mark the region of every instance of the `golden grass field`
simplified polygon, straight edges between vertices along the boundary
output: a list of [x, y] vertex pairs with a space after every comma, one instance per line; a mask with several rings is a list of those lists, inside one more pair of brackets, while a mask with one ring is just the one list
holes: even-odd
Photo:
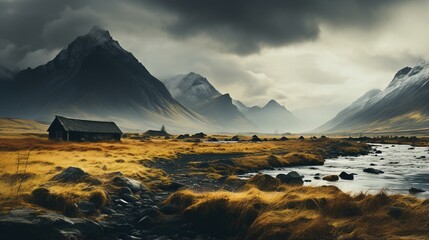
[[[28, 195], [35, 189], [41, 187], [48, 188], [52, 193], [63, 196], [72, 202], [88, 198], [95, 193], [106, 192], [112, 177], [116, 172], [121, 172], [126, 176], [140, 181], [148, 187], [156, 190], [157, 185], [171, 181], [170, 176], [160, 169], [149, 167], [146, 163], [155, 162], [160, 159], [173, 161], [181, 154], [213, 154], [244, 153], [243, 157], [234, 158], [235, 165], [226, 171], [218, 171], [215, 165], [204, 170], [191, 167], [189, 174], [205, 174], [212, 178], [219, 178], [225, 173], [229, 174], [227, 181], [236, 181], [235, 170], [254, 170], [267, 168], [280, 163], [284, 166], [306, 164], [323, 164], [323, 159], [329, 156], [329, 152], [333, 150], [352, 155], [363, 153], [368, 149], [365, 144], [345, 141], [341, 139], [306, 140], [272, 141], [255, 143], [245, 142], [227, 144], [223, 143], [189, 142], [180, 140], [155, 138], [144, 140], [126, 138], [119, 142], [55, 142], [47, 140], [45, 136], [12, 135], [0, 138], [0, 212], [23, 206], [39, 207], [27, 202]], [[184, 189], [172, 194], [164, 203], [177, 206], [187, 219], [204, 231], [222, 238], [229, 237], [243, 239], [429, 239], [429, 201], [405, 195], [388, 195], [384, 193], [373, 195], [360, 194], [353, 196], [342, 192], [334, 187], [297, 187], [280, 185], [269, 191], [260, 190], [266, 183], [253, 179], [255, 184], [247, 184], [243, 189], [235, 191], [218, 190], [209, 192], [196, 192]], [[87, 183], [69, 184], [60, 183], [50, 180], [58, 173], [70, 166], [78, 167], [101, 181], [101, 185], [92, 185]], [[27, 153], [30, 153], [26, 175], [16, 175], [16, 163], [18, 153]]]
[[[257, 143], [245, 142], [232, 144], [210, 143], [195, 143], [176, 140], [153, 139], [147, 140], [124, 139], [120, 142], [84, 142], [80, 143], [68, 142], [52, 142], [43, 137], [34, 137], [16, 136], [12, 137], [0, 138], [0, 199], [11, 199], [30, 192], [37, 187], [46, 186], [52, 191], [71, 195], [72, 197], [87, 196], [89, 193], [81, 190], [93, 188], [84, 183], [73, 185], [60, 184], [49, 180], [55, 175], [61, 172], [61, 170], [71, 166], [80, 168], [103, 182], [108, 182], [114, 172], [120, 172], [129, 177], [139, 180], [149, 187], [160, 182], [168, 182], [169, 178], [162, 170], [146, 167], [144, 161], [155, 161], [159, 159], [175, 159], [178, 154], [202, 154], [247, 153], [245, 157], [233, 160], [238, 164], [233, 168], [248, 169], [258, 169], [270, 167], [267, 157], [274, 156], [281, 162], [285, 164], [300, 164], [300, 160], [306, 163], [322, 164], [327, 154], [324, 150], [333, 140], [317, 142], [292, 140], [283, 142], [278, 141]], [[29, 153], [29, 158], [26, 176], [16, 175], [18, 153]], [[362, 145], [356, 144], [344, 147], [348, 151], [354, 153], [361, 151]], [[216, 170], [209, 170], [216, 178]], [[23, 182], [17, 180], [23, 177]], [[19, 186], [21, 191], [16, 193]]]

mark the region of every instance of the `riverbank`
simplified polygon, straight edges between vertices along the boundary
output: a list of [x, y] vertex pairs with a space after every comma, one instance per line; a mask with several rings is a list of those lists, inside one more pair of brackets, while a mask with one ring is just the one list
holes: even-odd
[[[280, 183], [275, 189], [256, 190], [244, 180], [238, 179], [237, 174], [264, 169], [302, 165], [320, 165], [324, 163], [324, 159], [338, 156], [367, 154], [370, 149], [366, 144], [342, 139], [294, 139], [283, 141], [276, 140], [251, 142], [247, 141], [223, 143], [168, 139], [125, 139], [119, 143], [54, 143], [38, 138], [16, 138], [12, 139], [0, 139], [0, 150], [2, 158], [0, 171], [0, 230], [6, 238], [16, 238], [17, 234], [26, 234], [34, 239], [65, 239], [69, 238], [80, 239], [88, 235], [93, 239], [159, 239], [214, 239], [228, 237], [246, 237], [240, 232], [231, 232], [224, 236], [201, 230], [193, 217], [189, 217], [187, 209], [197, 203], [210, 206], [210, 198], [204, 197], [217, 195], [232, 199], [239, 199], [240, 204], [255, 202], [259, 215], [269, 214], [264, 210], [279, 195], [289, 195], [291, 191], [303, 191], [298, 198], [305, 202], [313, 202], [316, 192], [324, 192], [324, 188], [292, 187]], [[23, 153], [31, 150], [27, 170], [24, 175], [15, 174], [17, 152]], [[229, 209], [217, 204], [209, 208], [222, 216], [228, 216]], [[273, 222], [273, 226], [263, 226], [269, 231], [275, 225], [280, 228], [293, 226], [286, 222]], [[196, 218], [210, 222], [214, 216], [201, 210], [203, 214]], [[327, 201], [335, 195], [347, 195], [337, 189], [331, 191]], [[315, 212], [303, 211], [309, 214], [304, 222], [310, 222]], [[286, 209], [279, 209], [272, 214], [286, 214]], [[420, 200], [413, 200], [415, 206], [422, 204]], [[263, 204], [258, 202], [260, 197], [267, 200]], [[287, 209], [296, 209], [292, 203]], [[247, 191], [245, 197], [237, 198]]]

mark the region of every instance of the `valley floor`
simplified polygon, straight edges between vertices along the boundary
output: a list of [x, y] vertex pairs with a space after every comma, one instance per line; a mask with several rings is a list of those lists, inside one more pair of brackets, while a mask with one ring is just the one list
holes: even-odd
[[[89, 143], [60, 143], [48, 141], [43, 137], [16, 136], [0, 139], [0, 230], [2, 238], [63, 239], [182, 239], [223, 239], [227, 238], [256, 239], [427, 239], [429, 235], [429, 201], [410, 196], [381, 193], [374, 195], [360, 194], [352, 197], [333, 187], [308, 187], [284, 184], [278, 179], [259, 174], [247, 181], [236, 177], [241, 174], [264, 169], [301, 165], [322, 165], [325, 159], [341, 155], [356, 155], [365, 154], [371, 149], [367, 144], [343, 139], [316, 139], [250, 142], [246, 136], [240, 137], [247, 141], [228, 143], [154, 138], [150, 139], [126, 138], [119, 142]], [[25, 165], [17, 166], [18, 158], [25, 160], [29, 159], [24, 173]]]

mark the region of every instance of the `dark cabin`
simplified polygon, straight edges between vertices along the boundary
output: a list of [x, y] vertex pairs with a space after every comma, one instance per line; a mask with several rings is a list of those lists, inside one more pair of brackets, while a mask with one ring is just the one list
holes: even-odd
[[107, 141], [109, 140], [120, 141], [121, 137], [123, 133], [119, 128], [114, 122], [92, 121], [88, 120], [72, 119], [59, 116], [56, 116], [54, 120], [51, 124], [47, 131], [49, 132], [49, 139], [52, 140], [75, 141]]

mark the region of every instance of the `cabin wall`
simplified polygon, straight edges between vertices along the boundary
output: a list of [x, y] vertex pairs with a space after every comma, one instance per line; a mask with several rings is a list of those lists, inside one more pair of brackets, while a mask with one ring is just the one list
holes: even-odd
[[122, 134], [108, 133], [97, 133], [77, 132], [70, 132], [69, 135], [69, 140], [72, 141], [110, 141], [108, 140], [120, 141], [121, 135]]

